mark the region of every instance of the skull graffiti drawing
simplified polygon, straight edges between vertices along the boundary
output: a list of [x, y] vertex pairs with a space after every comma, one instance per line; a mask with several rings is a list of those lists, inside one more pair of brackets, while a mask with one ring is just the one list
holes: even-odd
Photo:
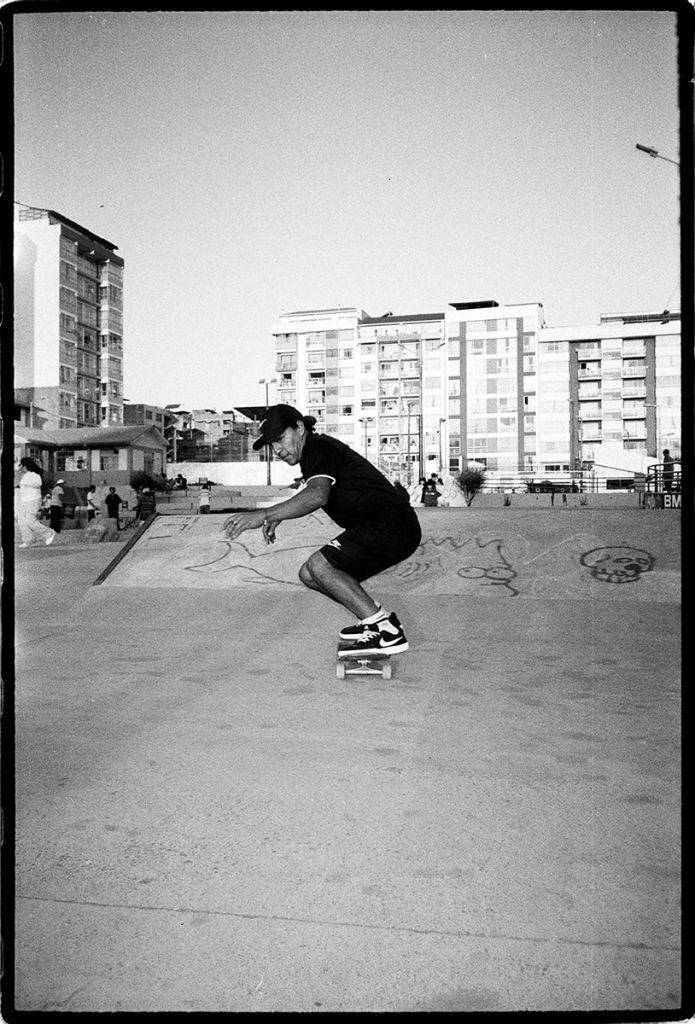
[[642, 574], [651, 571], [654, 564], [654, 560], [651, 554], [643, 550], [626, 545], [616, 545], [596, 548], [586, 552], [580, 558], [581, 564], [589, 568], [593, 578], [601, 582], [618, 584], [634, 582], [638, 580]]

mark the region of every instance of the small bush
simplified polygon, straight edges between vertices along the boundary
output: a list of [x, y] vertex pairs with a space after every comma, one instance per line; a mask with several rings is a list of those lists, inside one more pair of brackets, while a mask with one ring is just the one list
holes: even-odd
[[144, 471], [136, 471], [131, 474], [130, 481], [130, 485], [132, 489], [139, 493], [143, 488], [148, 487], [154, 491], [156, 486], [155, 479]]
[[470, 506], [475, 496], [481, 489], [485, 480], [485, 472], [483, 469], [466, 467], [457, 477], [456, 481], [464, 496], [467, 506]]

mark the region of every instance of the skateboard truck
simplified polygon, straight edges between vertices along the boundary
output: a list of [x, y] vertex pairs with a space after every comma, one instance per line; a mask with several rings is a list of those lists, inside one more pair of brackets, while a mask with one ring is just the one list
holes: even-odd
[[352, 653], [340, 656], [340, 651], [344, 648], [339, 644], [338, 651], [338, 658], [336, 664], [336, 677], [343, 680], [348, 675], [369, 675], [374, 674], [379, 675], [388, 680], [392, 677], [392, 663], [388, 654], [376, 653]]

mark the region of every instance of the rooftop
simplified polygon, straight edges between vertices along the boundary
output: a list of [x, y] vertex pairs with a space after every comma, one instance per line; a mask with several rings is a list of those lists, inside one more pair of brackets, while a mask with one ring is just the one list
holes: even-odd
[[14, 436], [27, 442], [69, 448], [92, 446], [111, 446], [130, 443], [149, 433], [155, 433], [165, 443], [161, 433], [156, 427], [149, 425], [141, 425], [110, 427], [89, 427], [46, 430], [14, 424]]

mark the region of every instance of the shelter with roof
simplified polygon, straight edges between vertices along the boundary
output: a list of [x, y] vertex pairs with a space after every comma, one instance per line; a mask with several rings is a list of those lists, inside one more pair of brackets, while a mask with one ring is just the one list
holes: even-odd
[[105, 478], [111, 486], [128, 486], [133, 472], [142, 471], [155, 478], [166, 474], [166, 439], [157, 427], [143, 425], [45, 430], [15, 422], [14, 435], [15, 469], [19, 469], [19, 459], [27, 455], [42, 466], [47, 474], [58, 475], [72, 486], [87, 486], [91, 483], [102, 483]]

